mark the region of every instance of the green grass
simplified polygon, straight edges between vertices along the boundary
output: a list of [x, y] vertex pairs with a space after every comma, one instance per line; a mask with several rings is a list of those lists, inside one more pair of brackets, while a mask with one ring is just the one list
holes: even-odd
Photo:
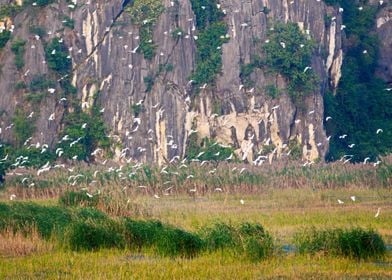
[[[131, 278], [144, 279], [158, 278], [185, 279], [244, 279], [275, 278], [368, 278], [387, 279], [392, 277], [392, 256], [390, 252], [385, 255], [366, 256], [358, 262], [357, 249], [362, 240], [377, 240], [370, 229], [380, 234], [386, 244], [392, 244], [392, 230], [390, 224], [392, 217], [392, 208], [390, 202], [392, 192], [390, 188], [365, 188], [361, 187], [322, 189], [303, 187], [278, 189], [268, 188], [253, 194], [240, 191], [233, 193], [202, 193], [198, 191], [195, 195], [174, 194], [157, 199], [152, 196], [130, 192], [122, 192], [123, 199], [129, 200], [128, 205], [138, 205], [140, 212], [129, 212], [126, 218], [120, 218], [116, 215], [108, 215], [93, 208], [58, 207], [56, 199], [36, 200], [37, 205], [49, 209], [65, 209], [71, 213], [71, 226], [65, 227], [64, 243], [56, 245], [50, 252], [43, 250], [18, 257], [0, 257], [0, 278], [25, 279], [45, 278], [49, 279], [58, 278], [127, 279]], [[311, 227], [317, 232], [338, 229], [337, 253], [329, 254], [322, 250], [303, 253], [285, 253], [280, 249], [283, 244], [295, 244], [296, 235]], [[374, 217], [378, 207], [381, 211], [379, 218]], [[337, 198], [345, 201], [343, 205], [337, 204]], [[10, 207], [19, 203], [0, 204]], [[349, 198], [353, 195], [357, 196], [355, 202]], [[112, 196], [113, 202], [120, 199], [116, 196]], [[149, 216], [142, 216], [146, 208]], [[55, 238], [47, 242], [59, 242]], [[102, 189], [104, 195], [110, 190]]]

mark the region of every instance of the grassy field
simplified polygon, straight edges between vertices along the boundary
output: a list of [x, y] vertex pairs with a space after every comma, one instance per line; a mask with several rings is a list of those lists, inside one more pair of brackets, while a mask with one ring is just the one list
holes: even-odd
[[[305, 188], [265, 189], [257, 194], [213, 194], [188, 196], [184, 195], [163, 196], [159, 199], [144, 195], [136, 195], [132, 200], [146, 219], [156, 219], [190, 231], [196, 231], [202, 227], [218, 221], [236, 225], [241, 222], [256, 222], [262, 224], [273, 236], [276, 248], [273, 256], [262, 261], [254, 262], [244, 259], [235, 253], [226, 251], [206, 252], [192, 259], [160, 257], [147, 249], [141, 251], [116, 249], [74, 252], [63, 248], [50, 241], [44, 241], [33, 234], [33, 238], [3, 233], [0, 240], [0, 279], [250, 279], [273, 278], [300, 278], [304, 279], [337, 278], [358, 279], [356, 278], [388, 279], [392, 278], [392, 256], [390, 251], [383, 259], [358, 260], [320, 253], [303, 255], [293, 252], [286, 252], [280, 248], [286, 244], [293, 244], [293, 235], [311, 225], [317, 228], [341, 228], [354, 227], [371, 228], [378, 231], [384, 239], [386, 244], [392, 244], [392, 192], [390, 188], [358, 188], [317, 190]], [[41, 200], [39, 204], [52, 205], [58, 204], [56, 200]], [[381, 208], [380, 215], [375, 219], [377, 208]], [[356, 196], [355, 202], [351, 200], [350, 196]], [[344, 201], [341, 205], [337, 203], [337, 199]]]
[[[50, 172], [39, 175], [33, 170], [13, 170], [7, 176], [5, 185], [0, 190], [0, 279], [263, 279], [267, 278], [326, 279], [392, 279], [392, 174], [392, 158], [386, 158], [380, 166], [366, 165], [346, 165], [341, 162], [330, 164], [321, 163], [306, 167], [296, 164], [287, 163], [257, 167], [242, 165], [209, 163], [203, 166], [192, 164], [184, 168], [181, 164], [158, 168], [139, 164], [102, 166], [75, 166], [71, 168], [55, 168]], [[388, 249], [386, 254], [365, 258], [358, 258], [334, 249], [341, 240], [337, 235], [346, 233], [357, 228], [365, 229], [365, 234], [379, 233]], [[127, 218], [136, 221], [160, 220], [164, 227], [158, 226], [166, 235], [155, 232], [143, 241], [146, 246], [136, 248], [132, 246], [133, 230], [126, 228]], [[233, 230], [237, 246], [211, 249], [211, 236], [202, 235], [218, 223], [224, 224]], [[257, 255], [259, 251], [251, 251], [254, 239], [240, 231], [244, 223], [261, 226], [269, 233], [256, 241], [264, 246], [261, 257], [250, 258], [252, 252]], [[119, 234], [119, 239], [92, 251], [73, 246], [73, 240], [80, 242], [99, 232], [100, 243], [111, 239], [112, 234]], [[321, 241], [309, 241], [308, 251], [300, 253], [298, 239], [312, 232], [317, 232], [316, 237], [326, 238], [321, 248], [317, 247]], [[159, 253], [161, 244], [156, 240], [163, 236], [180, 240], [175, 251]], [[351, 232], [349, 240], [342, 242], [355, 242], [361, 239]], [[183, 251], [189, 242], [194, 242], [190, 251]], [[31, 225], [31, 221], [36, 221], [37, 227]], [[132, 238], [128, 240], [126, 229]], [[149, 230], [142, 226], [142, 232]]]

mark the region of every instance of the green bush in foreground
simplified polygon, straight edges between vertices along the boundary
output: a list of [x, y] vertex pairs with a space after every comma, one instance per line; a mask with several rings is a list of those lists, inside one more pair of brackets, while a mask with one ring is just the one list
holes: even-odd
[[84, 221], [79, 221], [71, 224], [67, 229], [65, 236], [65, 245], [72, 250], [78, 251], [83, 250], [91, 250], [103, 248], [123, 248], [125, 244], [124, 238], [119, 229], [119, 225], [118, 225], [112, 221], [100, 222], [95, 221], [91, 219]]
[[312, 229], [304, 231], [295, 235], [295, 241], [298, 248], [298, 252], [302, 254], [307, 253], [313, 254], [317, 252], [321, 252], [333, 255], [338, 255], [360, 259], [364, 259], [381, 257], [386, 253], [386, 248], [383, 240], [379, 234], [372, 230], [365, 230], [360, 228], [346, 229], [337, 229], [317, 230], [313, 228]]
[[157, 251], [159, 255], [172, 257], [179, 256], [189, 258], [195, 257], [203, 248], [203, 240], [197, 235], [177, 228], [167, 227], [164, 231], [160, 233], [159, 238], [157, 244]]
[[229, 249], [244, 255], [245, 258], [254, 261], [258, 261], [272, 255], [273, 253], [273, 241], [271, 236], [266, 232], [260, 224], [243, 223], [236, 227], [222, 223], [217, 223], [211, 227], [207, 227], [202, 230], [201, 234], [204, 238], [206, 248], [210, 251]]
[[272, 255], [273, 251], [272, 237], [266, 233], [261, 225], [257, 224], [244, 223], [236, 227], [219, 222], [211, 227], [206, 227], [198, 234], [190, 232], [156, 221], [137, 221], [126, 218], [120, 221], [110, 218], [102, 212], [94, 208], [68, 208], [56, 206], [43, 206], [33, 203], [12, 202], [14, 203], [0, 203], [0, 231], [11, 230], [28, 234], [36, 228], [41, 237], [47, 239], [52, 238], [60, 243], [64, 248], [76, 251], [93, 250], [104, 248], [115, 248], [122, 249], [126, 247], [133, 249], [151, 248], [154, 252], [161, 256], [191, 258], [196, 256], [204, 250], [214, 251], [228, 249], [253, 261], [257, 261]]

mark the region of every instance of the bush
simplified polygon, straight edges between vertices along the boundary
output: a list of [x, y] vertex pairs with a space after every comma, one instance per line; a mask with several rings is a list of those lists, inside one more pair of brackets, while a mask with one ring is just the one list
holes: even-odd
[[16, 140], [16, 143], [17, 147], [22, 147], [25, 141], [33, 134], [35, 130], [35, 126], [32, 122], [27, 119], [27, 115], [20, 109], [17, 109], [14, 114], [12, 120], [14, 124], [13, 132]]
[[72, 216], [70, 211], [64, 208], [53, 206], [40, 206], [34, 203], [28, 203], [16, 202], [9, 205], [0, 202], [0, 230], [11, 229], [15, 232], [19, 231], [29, 233], [35, 226], [40, 236], [47, 239], [51, 237], [53, 233], [60, 234], [67, 224], [71, 222]]
[[89, 207], [93, 207], [97, 205], [99, 201], [99, 197], [97, 196], [89, 197], [86, 192], [87, 191], [65, 191], [59, 198], [59, 204], [65, 206], [76, 206]]
[[125, 219], [124, 223], [125, 233], [125, 239], [127, 243], [130, 248], [136, 248], [140, 251], [144, 247], [150, 247], [158, 241], [160, 233], [164, 230], [163, 224], [159, 221], [137, 221], [129, 219]]
[[272, 255], [273, 251], [273, 242], [272, 238], [268, 233], [264, 231], [264, 228], [260, 224], [242, 223], [239, 227], [238, 231], [240, 236], [240, 240], [242, 241], [244, 253], [247, 258], [253, 261], [258, 261]]
[[270, 42], [263, 45], [263, 50], [265, 54], [265, 65], [282, 74], [289, 82], [288, 87], [288, 91], [293, 101], [299, 104], [303, 101], [303, 97], [315, 90], [317, 83], [317, 78], [312, 70], [303, 71], [306, 67], [310, 66], [312, 54], [314, 47], [314, 42], [306, 37], [300, 30], [296, 23], [290, 23], [284, 24], [280, 23], [275, 25], [274, 29], [269, 32]]
[[85, 250], [93, 250], [103, 248], [123, 248], [125, 244], [119, 225], [113, 222], [99, 222], [90, 219], [83, 221], [78, 221], [71, 224], [67, 229], [65, 235], [65, 243], [66, 247], [76, 251]]
[[160, 0], [135, 0], [133, 5], [128, 7], [127, 10], [130, 14], [132, 22], [139, 26], [140, 41], [140, 45], [139, 49], [144, 55], [145, 59], [150, 60], [154, 57], [156, 47], [152, 41], [153, 37], [153, 27], [159, 17], [164, 11], [164, 7]]
[[220, 250], [228, 248], [235, 248], [237, 245], [239, 240], [234, 227], [223, 223], [217, 223], [212, 226], [204, 228], [201, 233], [206, 244], [206, 248], [210, 251], [214, 251], [220, 249]]
[[11, 37], [11, 32], [7, 30], [3, 30], [5, 31], [0, 32], [0, 50], [5, 47], [5, 46]]
[[383, 240], [380, 235], [372, 230], [365, 230], [360, 228], [348, 229], [339, 229], [317, 230], [313, 228], [295, 235], [295, 240], [299, 253], [303, 254], [305, 253], [309, 253], [313, 254], [317, 252], [322, 252], [326, 254], [339, 255], [361, 259], [365, 259], [384, 256], [386, 248]]
[[[65, 117], [64, 124], [64, 128], [60, 136], [68, 135], [71, 140], [69, 141], [64, 141], [58, 144], [57, 148], [62, 148], [64, 152], [64, 156], [70, 159], [76, 156], [80, 160], [88, 160], [90, 157], [92, 152], [98, 147], [105, 149], [110, 148], [110, 141], [106, 134], [107, 128], [102, 118], [102, 114], [96, 106], [93, 107], [90, 113], [82, 112], [79, 108]], [[76, 140], [79, 139], [79, 141], [71, 147], [69, 143]], [[87, 124], [85, 128], [82, 128], [83, 124]]]
[[170, 257], [179, 256], [189, 258], [195, 257], [203, 248], [203, 241], [198, 235], [176, 228], [167, 227], [160, 233], [159, 238], [157, 244], [157, 251], [160, 255], [165, 256], [172, 256]]
[[25, 64], [24, 59], [25, 47], [26, 41], [19, 39], [17, 39], [12, 43], [11, 48], [12, 51], [15, 55], [15, 64], [18, 70], [21, 70], [24, 66]]
[[[51, 43], [46, 46], [45, 51], [47, 63], [49, 68], [55, 71], [60, 75], [64, 75], [68, 74], [71, 70], [72, 66], [72, 60], [68, 58], [68, 50], [64, 43], [60, 42], [60, 38], [53, 38], [51, 42]], [[56, 52], [53, 55], [52, 52]]]

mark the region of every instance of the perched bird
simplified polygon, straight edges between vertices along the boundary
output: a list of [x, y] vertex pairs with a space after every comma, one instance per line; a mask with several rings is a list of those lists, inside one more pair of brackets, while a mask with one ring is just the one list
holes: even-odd
[[354, 203], [356, 201], [356, 197], [354, 196], [350, 196], [351, 199]]
[[240, 199], [240, 200], [241, 205], [245, 205], [243, 204], [245, 203], [243, 199]]

